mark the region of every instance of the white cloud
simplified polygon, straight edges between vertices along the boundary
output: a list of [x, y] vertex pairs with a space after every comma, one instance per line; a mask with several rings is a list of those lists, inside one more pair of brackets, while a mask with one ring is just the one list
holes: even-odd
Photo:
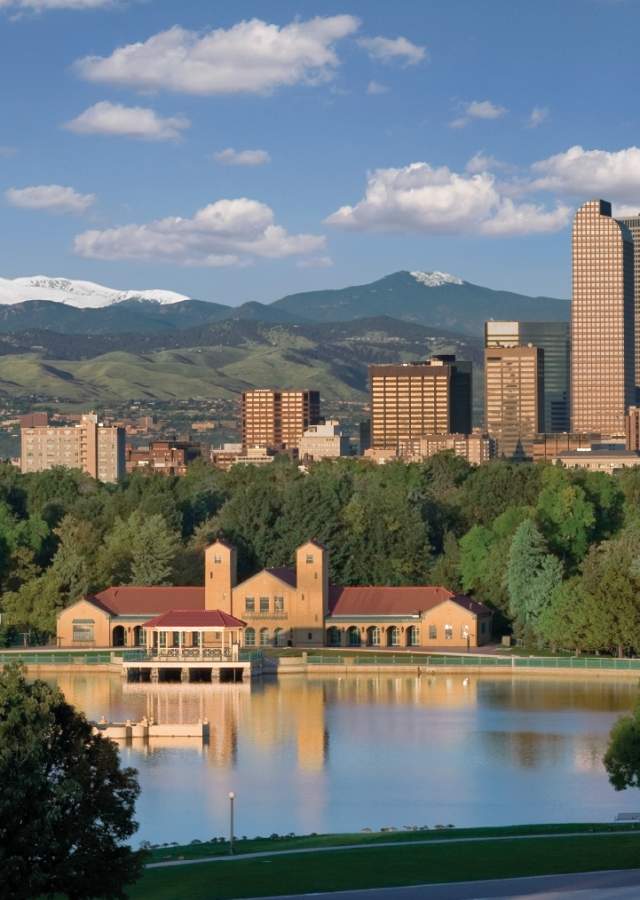
[[163, 261], [191, 266], [236, 266], [249, 264], [257, 258], [273, 259], [312, 254], [322, 250], [325, 244], [324, 236], [305, 234], [290, 235], [283, 227], [275, 224], [273, 211], [265, 204], [245, 198], [219, 200], [197, 211], [192, 218], [169, 217], [144, 224], [134, 224], [102, 230], [90, 230], [76, 236], [74, 250], [82, 257], [110, 260], [126, 259]]
[[526, 127], [535, 128], [539, 126], [549, 118], [549, 109], [546, 107], [535, 107], [531, 110]]
[[298, 261], [297, 266], [300, 268], [328, 268], [333, 266], [333, 261], [331, 257], [327, 256], [323, 256], [319, 257], [312, 257]]
[[386, 63], [400, 61], [407, 65], [414, 65], [427, 58], [426, 49], [413, 43], [404, 37], [400, 36], [394, 39], [379, 36], [371, 38], [362, 38], [358, 40], [358, 44], [367, 51], [371, 58]]
[[466, 171], [472, 174], [477, 174], [481, 172], [499, 169], [506, 168], [506, 164], [489, 154], [480, 151], [470, 158], [465, 167]]
[[617, 218], [636, 217], [640, 217], [640, 200], [637, 205], [613, 204], [613, 216]]
[[123, 136], [146, 140], [159, 141], [180, 139], [182, 131], [190, 127], [190, 121], [182, 116], [170, 117], [159, 116], [153, 109], [142, 107], [130, 107], [105, 101], [101, 101], [90, 107], [73, 120], [65, 124], [65, 128], [78, 134], [95, 134], [113, 136]]
[[53, 213], [84, 213], [94, 203], [96, 198], [94, 194], [80, 194], [71, 187], [56, 185], [41, 185], [39, 186], [30, 186], [22, 189], [10, 188], [5, 192], [5, 198], [10, 205], [28, 210], [42, 210]]
[[459, 174], [444, 166], [435, 169], [425, 162], [416, 162], [402, 168], [379, 169], [369, 175], [365, 197], [354, 206], [343, 206], [326, 219], [328, 224], [352, 230], [441, 233], [471, 233], [493, 235], [521, 234], [556, 230], [567, 223], [570, 209], [561, 205], [550, 211], [538, 204], [517, 204], [503, 194], [493, 175], [486, 171], [473, 174]]
[[367, 88], [367, 94], [372, 95], [378, 95], [386, 93], [389, 91], [389, 87], [374, 80], [373, 80], [368, 83]]
[[334, 44], [353, 33], [359, 28], [359, 20], [350, 14], [329, 17], [317, 17], [307, 21], [296, 21], [281, 27], [256, 19], [240, 22], [228, 29], [217, 29], [200, 33], [175, 26], [144, 41], [119, 47], [108, 57], [87, 57], [76, 62], [76, 70], [90, 81], [129, 86], [143, 90], [164, 89], [198, 95], [245, 93], [267, 93], [281, 86], [299, 84], [314, 84], [331, 80], [339, 63]]
[[508, 111], [505, 107], [495, 104], [491, 100], [478, 101], [474, 100], [462, 104], [461, 109], [462, 114], [449, 123], [450, 127], [455, 128], [463, 128], [474, 119], [487, 120], [494, 120], [503, 117]]
[[577, 144], [564, 152], [534, 163], [532, 167], [535, 176], [530, 185], [530, 189], [537, 190], [556, 191], [562, 194], [586, 198], [597, 197], [629, 203], [640, 202], [640, 148], [633, 146], [619, 151], [587, 150]]
[[233, 148], [228, 148], [213, 154], [215, 160], [225, 165], [238, 166], [259, 166], [270, 162], [270, 155], [266, 150], [258, 149], [237, 151]]
[[5, 8], [13, 10], [27, 10], [37, 12], [62, 9], [73, 10], [80, 10], [78, 11], [108, 7], [114, 5], [114, 0], [0, 0], [0, 9]]

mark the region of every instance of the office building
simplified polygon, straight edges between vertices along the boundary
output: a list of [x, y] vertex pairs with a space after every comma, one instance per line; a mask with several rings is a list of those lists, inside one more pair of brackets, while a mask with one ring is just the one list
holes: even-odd
[[637, 216], [618, 218], [619, 222], [628, 229], [632, 236], [634, 251], [634, 296], [635, 362], [635, 395], [634, 402], [640, 402], [640, 211]]
[[244, 448], [257, 447], [280, 449], [297, 448], [305, 430], [320, 422], [320, 399], [319, 392], [311, 390], [278, 391], [267, 389], [258, 389], [244, 392], [241, 403], [242, 431], [242, 441]]
[[400, 454], [403, 458], [413, 462], [423, 461], [438, 453], [451, 452], [474, 465], [479, 465], [488, 461], [495, 456], [495, 440], [488, 433], [474, 432], [470, 434], [437, 434], [425, 435], [409, 442], [401, 447]]
[[485, 325], [485, 348], [527, 346], [531, 345], [542, 349], [544, 353], [544, 402], [542, 428], [545, 433], [569, 432], [570, 428], [569, 401], [570, 366], [570, 327], [568, 322], [544, 322], [488, 321]]
[[23, 473], [43, 471], [59, 466], [78, 469], [103, 482], [117, 482], [125, 473], [125, 436], [124, 429], [99, 423], [96, 414], [81, 415], [80, 423], [68, 426], [44, 424], [21, 428], [21, 469]]
[[594, 431], [613, 436], [625, 435], [625, 413], [635, 400], [634, 250], [632, 236], [627, 228], [611, 217], [611, 204], [602, 200], [593, 200], [583, 204], [574, 217], [572, 241], [572, 269], [573, 279], [571, 315], [571, 431], [576, 432]]
[[533, 442], [532, 455], [534, 462], [551, 462], [562, 452], [586, 449], [591, 449], [594, 444], [600, 444], [602, 436], [598, 433], [579, 433], [565, 432], [563, 433], [541, 433], [536, 435]]
[[555, 464], [565, 468], [571, 468], [614, 475], [628, 468], [634, 468], [640, 466], [640, 452], [622, 449], [609, 450], [593, 448], [595, 449], [582, 449], [562, 452], [551, 461]]
[[152, 442], [147, 446], [135, 447], [131, 445], [126, 445], [126, 470], [128, 474], [137, 471], [150, 472], [170, 476], [185, 476], [190, 463], [202, 457], [202, 449], [200, 445], [186, 441], [178, 441], [162, 440]]
[[312, 460], [333, 459], [350, 455], [350, 439], [341, 433], [339, 420], [328, 420], [324, 424], [312, 425], [305, 431], [298, 447], [300, 460], [308, 459]]
[[542, 430], [544, 399], [544, 352], [536, 347], [517, 347], [503, 348], [498, 347], [485, 350], [485, 428], [495, 438], [497, 455], [506, 459], [523, 460], [531, 457], [534, 437]]
[[371, 448], [398, 448], [405, 443], [429, 434], [471, 433], [471, 362], [456, 361], [454, 356], [436, 356], [423, 363], [371, 365], [369, 371], [371, 398]]

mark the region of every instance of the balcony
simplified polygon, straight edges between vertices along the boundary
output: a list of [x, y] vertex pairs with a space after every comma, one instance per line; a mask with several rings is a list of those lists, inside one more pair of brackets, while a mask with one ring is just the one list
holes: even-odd
[[272, 620], [284, 620], [288, 619], [288, 613], [285, 611], [278, 611], [260, 612], [245, 610], [243, 614], [246, 618]]

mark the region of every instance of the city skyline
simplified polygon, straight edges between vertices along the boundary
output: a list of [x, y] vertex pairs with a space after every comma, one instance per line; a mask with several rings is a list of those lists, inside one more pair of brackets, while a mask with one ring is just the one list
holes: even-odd
[[[0, 263], [3, 278], [42, 273], [85, 279], [124, 288], [162, 288], [233, 305], [252, 298], [267, 301], [294, 291], [362, 283], [399, 269], [445, 270], [474, 283], [535, 294], [569, 297], [571, 279], [565, 251], [573, 211], [588, 197], [607, 197], [617, 217], [640, 211], [640, 150], [635, 146], [636, 122], [630, 108], [638, 14], [635, 3], [569, 2], [559, 12], [550, 2], [520, 11], [518, 26], [507, 24], [506, 3], [478, 4], [459, 2], [437, 9], [356, 1], [340, 8], [324, 3], [281, 3], [274, 14], [248, 1], [206, 17], [201, 4], [136, 3], [6, 0], [0, 6], [0, 28], [9, 36], [0, 66], [0, 90], [7, 116], [0, 132], [0, 224], [6, 237]], [[605, 68], [592, 64], [609, 41], [617, 54]]]

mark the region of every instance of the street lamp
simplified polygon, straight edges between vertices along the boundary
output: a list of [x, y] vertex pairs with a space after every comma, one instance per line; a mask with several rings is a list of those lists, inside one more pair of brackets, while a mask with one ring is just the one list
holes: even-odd
[[234, 805], [235, 795], [233, 791], [228, 793], [229, 801], [229, 853], [233, 855], [234, 833]]

